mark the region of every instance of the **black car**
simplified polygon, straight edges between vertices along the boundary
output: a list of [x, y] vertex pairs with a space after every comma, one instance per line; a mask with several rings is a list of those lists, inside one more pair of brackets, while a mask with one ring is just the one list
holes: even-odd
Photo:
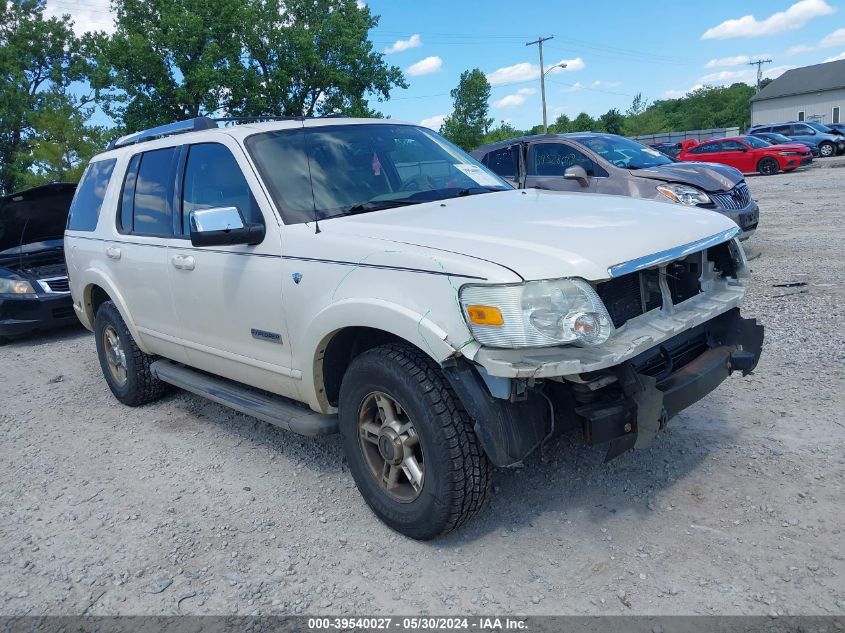
[[[772, 132], [753, 132], [752, 136], [758, 137], [769, 142], [774, 145], [791, 144], [795, 144], [797, 142], [784, 135]], [[818, 146], [804, 145], [811, 150], [813, 157], [819, 157], [819, 150]]]
[[70, 205], [77, 186], [71, 183], [53, 183], [0, 197], [0, 342], [7, 337], [79, 322], [72, 305], [63, 245], [63, 235]]

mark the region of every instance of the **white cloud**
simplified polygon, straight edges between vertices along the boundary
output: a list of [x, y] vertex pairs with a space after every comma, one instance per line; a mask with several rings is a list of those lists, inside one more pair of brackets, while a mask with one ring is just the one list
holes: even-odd
[[429, 56], [409, 66], [405, 71], [409, 76], [420, 76], [430, 74], [437, 72], [442, 68], [443, 60], [438, 56]]
[[567, 93], [572, 93], [581, 91], [584, 89], [584, 85], [580, 82], [576, 82], [570, 86], [563, 89], [562, 88], [562, 92]]
[[791, 47], [787, 51], [787, 56], [792, 56], [812, 51], [816, 48], [813, 46], [803, 44], [799, 44]]
[[[752, 85], [756, 84], [756, 69], [748, 69], [746, 70], [724, 71], [711, 73], [703, 76], [698, 79], [699, 84], [714, 85], [725, 85], [742, 82]], [[763, 77], [773, 79], [795, 67], [788, 65], [785, 65], [764, 69]]]
[[[510, 66], [500, 68], [488, 74], [487, 78], [490, 84], [494, 86], [498, 85], [528, 81], [539, 78], [540, 72], [539, 65], [535, 65], [528, 62], [524, 62]], [[571, 60], [562, 60], [551, 66], [547, 66], [547, 72], [550, 74], [555, 74], [563, 72], [571, 72], [581, 70], [586, 66], [582, 59], [579, 57]], [[561, 64], [567, 64], [565, 69], [560, 67]]]
[[365, 2], [362, 0], [356, 0], [356, 5], [359, 10], [360, 10], [366, 7], [367, 6]]
[[705, 65], [706, 68], [723, 67], [735, 66], [745, 64], [749, 62], [751, 58], [749, 56], [741, 55], [740, 56], [728, 57], [709, 60]]
[[391, 54], [408, 50], [421, 46], [422, 42], [419, 34], [413, 34], [406, 40], [398, 40], [384, 50], [384, 54]]
[[824, 60], [825, 63], [834, 61], [845, 60], [845, 51], [843, 51], [843, 52], [839, 54]]
[[438, 131], [441, 127], [448, 115], [445, 114], [438, 114], [424, 119], [420, 121], [420, 125]]
[[497, 108], [513, 108], [522, 105], [525, 101], [527, 96], [532, 95], [536, 93], [536, 89], [532, 88], [521, 88], [514, 94], [507, 95], [498, 100], [493, 103], [493, 106]]
[[845, 45], [845, 28], [839, 28], [822, 39], [819, 46], [826, 47], [836, 47]]
[[814, 18], [834, 13], [835, 9], [824, 0], [799, 0], [784, 11], [774, 13], [769, 17], [759, 21], [752, 15], [747, 15], [737, 19], [729, 19], [720, 24], [705, 31], [701, 39], [753, 38], [773, 35], [782, 32], [801, 28]]
[[[47, 0], [45, 10], [45, 18], [58, 17], [65, 14], [69, 14], [73, 22], [73, 31], [80, 36], [85, 32], [98, 31], [104, 31], [111, 34], [114, 30], [114, 15], [111, 11], [110, 0], [89, 0], [73, 2], [52, 0]], [[68, 7], [70, 4], [76, 5], [72, 8]]]
[[594, 80], [591, 85], [592, 88], [615, 88], [620, 87], [623, 83], [616, 81], [610, 81]]

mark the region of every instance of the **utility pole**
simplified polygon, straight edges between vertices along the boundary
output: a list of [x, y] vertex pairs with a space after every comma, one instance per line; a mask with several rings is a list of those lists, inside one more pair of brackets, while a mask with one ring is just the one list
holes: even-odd
[[749, 62], [748, 64], [753, 66], [756, 65], [757, 67], [757, 74], [756, 91], [759, 92], [762, 79], [762, 65], [766, 63], [772, 63], [772, 59], [760, 59], [753, 61]]
[[545, 93], [545, 84], [544, 80], [545, 76], [545, 68], [543, 60], [543, 42], [553, 39], [554, 35], [546, 37], [538, 37], [538, 39], [534, 41], [526, 43], [526, 47], [537, 44], [539, 49], [540, 75], [543, 122], [543, 132], [544, 134], [548, 133]]

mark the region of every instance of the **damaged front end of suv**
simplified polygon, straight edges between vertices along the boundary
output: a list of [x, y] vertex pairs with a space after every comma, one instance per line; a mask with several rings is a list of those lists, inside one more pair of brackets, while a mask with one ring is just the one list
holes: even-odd
[[663, 252], [610, 266], [607, 280], [590, 283], [577, 279], [530, 282], [499, 287], [466, 285], [461, 292], [461, 301], [468, 325], [480, 347], [446, 364], [445, 374], [476, 420], [475, 429], [490, 459], [500, 467], [518, 462], [548, 439], [566, 431], [581, 430], [589, 445], [608, 444], [607, 461], [630, 449], [647, 447], [661, 428], [675, 415], [713, 390], [733, 372], [749, 373], [758, 365], [765, 329], [754, 320], [741, 317], [738, 307], [745, 293], [744, 281], [750, 271], [735, 228], [713, 236]]

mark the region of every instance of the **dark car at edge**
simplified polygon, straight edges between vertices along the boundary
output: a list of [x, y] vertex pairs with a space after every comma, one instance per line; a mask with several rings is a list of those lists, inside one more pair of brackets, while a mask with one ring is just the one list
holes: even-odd
[[79, 323], [73, 308], [69, 289], [63, 242], [63, 235], [70, 205], [77, 185], [69, 183], [52, 183], [0, 197], [0, 343], [8, 337], [29, 333], [33, 331]]
[[742, 240], [747, 238], [758, 228], [759, 208], [749, 191], [741, 172], [729, 166], [712, 163], [680, 163], [652, 148], [621, 136], [604, 133], [584, 132], [557, 135], [553, 134], [521, 137], [484, 146], [472, 152], [474, 157], [502, 177], [519, 187], [625, 196], [655, 200], [713, 210], [730, 218], [742, 229]]

